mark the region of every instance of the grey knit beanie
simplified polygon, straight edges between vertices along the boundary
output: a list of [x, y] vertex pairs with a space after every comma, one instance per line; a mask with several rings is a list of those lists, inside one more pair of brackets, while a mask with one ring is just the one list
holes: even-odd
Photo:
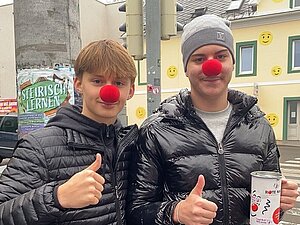
[[233, 44], [234, 42], [232, 33], [229, 27], [231, 22], [215, 15], [204, 15], [195, 18], [190, 22], [184, 26], [183, 33], [181, 39], [181, 50], [183, 58], [183, 62], [185, 73], [187, 68], [187, 63], [192, 53], [197, 49], [205, 45], [213, 44], [220, 45], [225, 47], [229, 50], [231, 54], [233, 59], [233, 63], [235, 62], [234, 55], [234, 49]]

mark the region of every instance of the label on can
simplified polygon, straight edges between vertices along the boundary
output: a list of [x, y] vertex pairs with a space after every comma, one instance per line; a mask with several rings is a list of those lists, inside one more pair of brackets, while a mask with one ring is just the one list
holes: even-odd
[[280, 205], [281, 183], [281, 179], [282, 175], [278, 172], [268, 171], [256, 171], [251, 173], [251, 193], [250, 216], [250, 225], [274, 225], [279, 224], [280, 214]]

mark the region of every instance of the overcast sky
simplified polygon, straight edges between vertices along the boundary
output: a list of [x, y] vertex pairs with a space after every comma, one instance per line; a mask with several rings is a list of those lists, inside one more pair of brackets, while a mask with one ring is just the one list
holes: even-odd
[[[13, 0], [0, 0], [0, 5], [3, 5], [13, 3]], [[109, 3], [114, 2], [114, 0], [97, 0], [105, 3]]]

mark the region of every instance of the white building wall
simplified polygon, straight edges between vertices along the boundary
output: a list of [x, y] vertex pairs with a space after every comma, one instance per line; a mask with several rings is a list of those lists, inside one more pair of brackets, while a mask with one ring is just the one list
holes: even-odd
[[0, 98], [16, 98], [16, 77], [15, 56], [15, 48], [14, 31], [13, 8], [13, 4], [6, 5], [0, 6]]
[[124, 42], [120, 39], [121, 33], [119, 30], [119, 25], [125, 22], [126, 18], [126, 13], [120, 13], [118, 10], [120, 3], [109, 4], [105, 4], [94, 0], [79, 0], [80, 10], [80, 23], [82, 46], [86, 46], [89, 42], [102, 39], [112, 39], [117, 41]]

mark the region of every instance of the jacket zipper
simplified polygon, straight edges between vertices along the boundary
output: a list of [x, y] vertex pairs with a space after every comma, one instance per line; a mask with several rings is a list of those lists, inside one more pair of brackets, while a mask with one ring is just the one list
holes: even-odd
[[120, 197], [118, 193], [118, 188], [116, 176], [115, 173], [116, 175], [115, 169], [112, 173], [112, 176], [114, 184], [114, 189], [116, 190], [114, 190], [116, 198], [116, 210], [117, 220], [117, 224], [121, 225], [122, 224], [121, 217], [120, 201]]
[[229, 202], [228, 197], [228, 193], [226, 179], [225, 162], [224, 155], [224, 151], [223, 147], [221, 143], [218, 143], [218, 148], [217, 153], [218, 151], [218, 156], [220, 168], [220, 173], [222, 192], [223, 200], [224, 218], [223, 225], [225, 225], [229, 224], [228, 218], [229, 214], [229, 210], [228, 208]]

